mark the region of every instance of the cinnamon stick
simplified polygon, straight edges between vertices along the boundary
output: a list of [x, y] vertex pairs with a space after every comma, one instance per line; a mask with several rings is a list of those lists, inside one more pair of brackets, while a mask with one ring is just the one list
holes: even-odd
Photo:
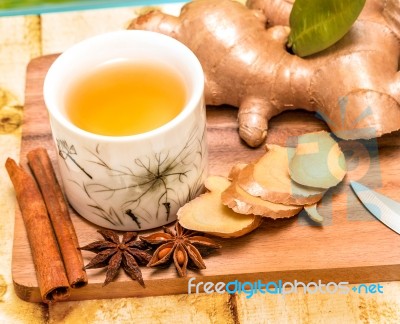
[[47, 209], [61, 253], [69, 283], [72, 288], [77, 288], [85, 286], [88, 281], [87, 275], [84, 269], [84, 264], [81, 252], [78, 248], [79, 245], [75, 229], [69, 214], [68, 206], [56, 177], [52, 164], [47, 152], [44, 148], [38, 148], [31, 151], [27, 154], [29, 165], [34, 175], [39, 186], [46, 205]]
[[47, 303], [64, 300], [68, 298], [70, 294], [70, 289], [63, 263], [52, 228], [50, 220], [48, 216], [46, 207], [40, 192], [33, 178], [20, 166], [12, 159], [8, 158], [5, 165], [8, 173], [15, 189], [17, 201], [18, 201], [28, 237], [41, 296], [43, 301]]

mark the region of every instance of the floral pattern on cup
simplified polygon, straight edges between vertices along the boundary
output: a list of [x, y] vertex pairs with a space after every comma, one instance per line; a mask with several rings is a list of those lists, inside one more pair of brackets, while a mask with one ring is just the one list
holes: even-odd
[[[76, 185], [76, 190], [80, 190], [88, 201], [85, 216], [90, 212], [92, 218], [98, 218], [100, 223], [106, 222], [112, 228], [128, 227], [132, 230], [141, 230], [156, 219], [163, 218], [162, 223], [174, 222], [178, 208], [197, 196], [203, 191], [207, 168], [205, 164], [207, 160], [206, 135], [206, 128], [199, 130], [196, 124], [181, 147], [133, 158], [130, 165], [115, 165], [109, 162], [102, 154], [101, 144], [97, 144], [94, 150], [86, 147], [79, 147], [79, 143], [69, 143], [64, 139], [56, 138], [59, 160], [69, 171], [72, 166], [75, 170], [67, 181]], [[81, 160], [79, 154], [79, 150], [84, 150], [92, 159]], [[110, 187], [108, 183], [115, 183], [115, 177], [120, 178], [119, 183], [124, 184], [116, 187]], [[77, 169], [85, 176], [78, 181], [75, 175]], [[113, 177], [113, 182], [108, 181], [108, 177]]]

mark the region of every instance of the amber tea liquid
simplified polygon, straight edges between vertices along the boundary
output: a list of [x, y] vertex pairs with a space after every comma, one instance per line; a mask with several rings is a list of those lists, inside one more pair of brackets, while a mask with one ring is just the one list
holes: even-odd
[[103, 64], [89, 72], [71, 85], [67, 90], [66, 101], [66, 112], [70, 121], [78, 127], [92, 133], [111, 136], [121, 136], [139, 134], [158, 128], [175, 118], [182, 110], [186, 101], [186, 91], [183, 79], [177, 72], [166, 66], [159, 63], [149, 62], [136, 62], [124, 60], [120, 60]]

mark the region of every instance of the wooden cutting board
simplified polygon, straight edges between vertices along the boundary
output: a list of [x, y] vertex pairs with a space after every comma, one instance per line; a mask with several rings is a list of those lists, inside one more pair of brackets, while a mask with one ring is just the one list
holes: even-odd
[[[309, 221], [304, 214], [285, 220], [265, 220], [260, 228], [248, 235], [235, 239], [217, 239], [223, 246], [221, 250], [205, 259], [207, 269], [195, 272], [189, 271], [188, 278], [179, 278], [173, 266], [162, 270], [142, 267], [146, 288], [131, 280], [121, 271], [115, 282], [102, 288], [105, 273], [104, 269], [88, 270], [89, 285], [72, 291], [70, 300], [76, 300], [187, 293], [188, 279], [195, 276], [195, 282], [206, 281], [255, 281], [260, 280], [264, 283], [275, 281], [331, 282], [348, 282], [353, 283], [400, 280], [400, 237], [371, 216], [356, 198], [349, 186], [349, 180], [359, 181], [391, 197], [400, 201], [400, 133], [396, 132], [378, 140], [341, 142], [341, 146], [345, 152], [349, 171], [344, 182], [326, 194], [318, 210], [325, 216], [324, 226], [317, 226]], [[240, 140], [237, 132], [236, 109], [229, 107], [208, 107], [207, 111], [210, 166], [210, 173], [214, 175], [227, 175], [234, 162], [252, 162], [264, 153], [263, 148], [251, 149]], [[42, 145], [48, 150], [57, 172], [56, 151], [51, 137], [49, 123], [42, 96], [43, 79], [56, 55], [40, 57], [29, 64], [27, 73], [26, 96], [21, 155], [21, 164], [27, 166], [26, 153], [34, 148]], [[21, 215], [17, 207], [16, 217], [12, 268], [13, 280], [17, 295], [26, 301], [37, 302], [41, 301], [28, 241]], [[295, 111], [282, 114], [270, 121], [268, 143], [284, 145], [290, 137], [327, 128], [314, 114], [301, 111]], [[71, 210], [71, 214], [81, 246], [98, 239], [97, 227], [86, 221]], [[93, 256], [92, 252], [84, 252], [85, 265]]]

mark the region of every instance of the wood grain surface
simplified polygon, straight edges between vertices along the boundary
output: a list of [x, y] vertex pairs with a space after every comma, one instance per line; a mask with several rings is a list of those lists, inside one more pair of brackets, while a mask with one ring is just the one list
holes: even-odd
[[[400, 158], [400, 133], [394, 133], [378, 140], [364, 141], [339, 142], [346, 154], [349, 171], [344, 182], [327, 193], [319, 207], [320, 212], [326, 218], [322, 227], [311, 224], [303, 214], [287, 220], [265, 220], [262, 226], [252, 233], [241, 238], [226, 240], [219, 239], [223, 247], [219, 252], [205, 259], [207, 269], [197, 272], [189, 272], [188, 278], [178, 278], [173, 267], [163, 270], [141, 268], [146, 285], [145, 289], [121, 272], [116, 281], [105, 287], [101, 287], [105, 273], [104, 269], [88, 270], [89, 286], [72, 291], [71, 300], [178, 294], [187, 292], [187, 285], [189, 277], [196, 277], [196, 281], [229, 281], [233, 280], [252, 281], [260, 280], [264, 282], [281, 280], [286, 281], [300, 280], [306, 282], [317, 280], [355, 283], [400, 280], [400, 237], [371, 216], [353, 194], [348, 184], [350, 180], [359, 181], [391, 197], [400, 201], [398, 162]], [[251, 162], [263, 154], [263, 148], [251, 149], [241, 142], [238, 136], [236, 118], [237, 110], [230, 107], [209, 107], [207, 112], [210, 165], [210, 174], [226, 175], [235, 162]], [[55, 160], [56, 152], [51, 137], [47, 114], [43, 103], [42, 86], [45, 73], [56, 56], [45, 56], [32, 61], [28, 67], [25, 97], [25, 108], [21, 154], [21, 163], [26, 167], [26, 153], [35, 147], [45, 146], [57, 167]], [[40, 301], [38, 288], [28, 242], [20, 213], [17, 209], [15, 225], [12, 270], [15, 292], [24, 300], [35, 302]], [[283, 145], [290, 141], [290, 137], [316, 130], [325, 129], [325, 124], [313, 114], [297, 111], [283, 114], [273, 119], [270, 123], [268, 142]], [[81, 246], [99, 238], [95, 227], [70, 210]], [[84, 256], [86, 263], [94, 255], [85, 251]]]

